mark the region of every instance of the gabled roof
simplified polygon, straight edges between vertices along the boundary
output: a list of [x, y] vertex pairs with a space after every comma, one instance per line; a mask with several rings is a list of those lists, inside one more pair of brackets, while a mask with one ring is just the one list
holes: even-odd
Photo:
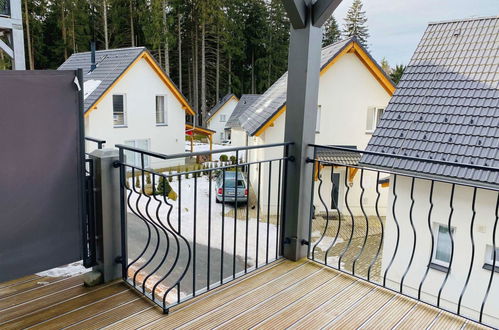
[[334, 149], [317, 147], [316, 150], [316, 158], [324, 162], [331, 162], [335, 164], [350, 165], [357, 165], [361, 158], [361, 154], [355, 150], [358, 148], [355, 146], [335, 146], [340, 147], [347, 149], [353, 149], [352, 153], [346, 150], [338, 150]]
[[[429, 25], [412, 58], [366, 150], [385, 154], [388, 156], [364, 156], [362, 162], [372, 165], [386, 167], [404, 171], [418, 172], [433, 176], [443, 176], [495, 185], [499, 183], [499, 45], [499, 16], [486, 18], [472, 19], [435, 23]], [[422, 160], [396, 159], [392, 155], [412, 157]]]
[[[246, 112], [246, 119], [241, 121], [242, 127], [251, 135], [259, 135], [268, 127], [285, 111], [285, 107], [287, 92], [287, 71], [283, 76], [274, 83]], [[354, 53], [369, 70], [391, 96], [395, 89], [394, 84], [372, 57], [368, 53], [365, 48], [360, 45], [355, 38], [349, 38], [332, 44], [322, 49], [321, 66], [321, 74], [323, 74], [339, 60], [344, 55], [348, 53]]]
[[238, 99], [234, 94], [230, 93], [229, 93], [222, 98], [210, 111], [208, 115], [207, 122], [211, 120], [217, 112], [223, 108], [230, 100], [234, 98], [236, 101], [237, 103]]
[[244, 94], [239, 101], [231, 116], [227, 122], [225, 127], [228, 128], [241, 127], [241, 120], [245, 120], [246, 110], [262, 95], [258, 94]]
[[97, 105], [119, 80], [141, 59], [145, 59], [148, 63], [172, 92], [182, 105], [184, 110], [189, 114], [194, 115], [194, 111], [186, 99], [164, 71], [160, 67], [145, 47], [126, 48], [105, 50], [96, 51], [96, 62], [97, 66], [94, 70], [90, 72], [91, 66], [91, 52], [76, 53], [70, 56], [57, 70], [75, 70], [81, 68], [83, 71], [85, 97], [84, 102], [85, 113], [95, 109]]

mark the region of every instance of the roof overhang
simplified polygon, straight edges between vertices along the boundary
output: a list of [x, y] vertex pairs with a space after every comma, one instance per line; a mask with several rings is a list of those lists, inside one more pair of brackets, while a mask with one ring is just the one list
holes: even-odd
[[212, 114], [210, 114], [210, 116], [207, 120], [206, 122], [208, 123], [218, 112], [222, 109], [233, 99], [237, 102], [239, 102], [239, 99], [234, 95], [231, 97], [220, 107]]
[[186, 124], [185, 127], [186, 134], [188, 134], [190, 132], [207, 136], [211, 136], [215, 134], [217, 132], [206, 128], [200, 127], [194, 127], [194, 126], [190, 124]]

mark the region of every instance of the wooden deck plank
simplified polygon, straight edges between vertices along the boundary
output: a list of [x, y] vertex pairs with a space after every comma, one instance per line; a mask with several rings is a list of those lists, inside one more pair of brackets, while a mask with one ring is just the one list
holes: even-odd
[[338, 318], [333, 321], [335, 322], [326, 328], [330, 329], [334, 329], [357, 328], [365, 322], [381, 308], [392, 299], [393, 299], [395, 295], [384, 290], [377, 288], [375, 289], [377, 290], [368, 296], [352, 309]]
[[401, 296], [396, 296], [394, 300], [391, 301], [386, 305], [377, 313], [360, 327], [360, 329], [382, 329], [391, 328], [399, 322], [416, 304], [416, 302], [405, 297]]
[[13, 296], [7, 297], [0, 300], [0, 312], [6, 309], [11, 307], [38, 299], [45, 296], [51, 295], [76, 286], [81, 286], [83, 283], [83, 276], [75, 276], [38, 288], [36, 290], [32, 290], [20, 293]]
[[395, 329], [409, 330], [412, 329], [426, 329], [436, 319], [440, 312], [440, 311], [428, 305], [422, 303], [418, 303], [416, 307], [410, 311], [406, 317], [402, 319], [400, 323], [396, 325]]
[[0, 283], [0, 288], [3, 288], [11, 286], [20, 284], [26, 282], [38, 279], [41, 277], [37, 275], [29, 275], [23, 277], [7, 281], [3, 282]]
[[19, 329], [33, 326], [44, 321], [49, 320], [60, 315], [70, 312], [74, 310], [106, 298], [110, 296], [129, 289], [122, 283], [114, 283], [114, 284], [92, 291], [91, 293], [82, 295], [55, 305], [50, 306], [19, 318], [12, 320], [6, 323], [1, 324], [2, 329]]
[[328, 324], [332, 320], [344, 313], [349, 307], [373, 291], [373, 289], [370, 285], [366, 285], [358, 281], [357, 282], [339, 295], [331, 299], [290, 327], [292, 329], [313, 329], [320, 328]]
[[128, 289], [107, 297], [101, 300], [81, 308], [67, 312], [56, 317], [46, 322], [40, 323], [33, 327], [33, 329], [58, 329], [66, 327], [89, 318], [95, 315], [106, 311], [123, 304], [128, 303], [137, 299], [136, 293]]
[[5, 287], [0, 289], [0, 299], [15, 295], [21, 293], [38, 288], [48, 285], [48, 284], [62, 280], [60, 277], [39, 277], [34, 279], [17, 284]]
[[330, 280], [331, 280], [331, 274], [323, 269], [317, 269], [308, 267], [304, 267], [303, 272], [295, 272], [287, 274], [274, 283], [270, 283], [259, 288], [253, 292], [250, 296], [235, 300], [217, 310], [196, 319], [181, 329], [211, 329], [216, 327], [227, 321], [230, 321], [225, 328], [234, 329], [246, 329], [250, 328], [271, 315], [289, 303], [294, 301]]
[[461, 329], [466, 322], [464, 319], [458, 318], [451, 314], [446, 312], [443, 312], [438, 318], [435, 323], [433, 323], [429, 329], [436, 329], [440, 330], [449, 329], [457, 329], [455, 330]]
[[256, 326], [255, 329], [259, 329], [278, 328], [283, 329], [288, 327], [307, 315], [327, 301], [333, 298], [354, 283], [356, 279], [342, 275], [341, 275], [334, 278], [316, 292], [312, 292], [297, 301], [292, 305], [284, 308]]
[[[242, 277], [233, 285], [230, 285], [236, 281], [227, 284], [195, 299], [189, 304], [189, 302], [174, 307], [170, 309], [170, 314], [167, 321], [163, 315], [154, 309], [145, 311], [111, 325], [110, 329], [136, 328], [144, 326], [156, 326], [156, 320], [158, 323], [158, 327], [176, 324], [179, 326], [194, 318], [209, 312], [218, 306], [222, 305], [235, 299], [239, 296], [251, 291], [284, 274], [295, 269], [303, 266], [308, 261], [302, 260], [295, 262], [286, 260], [276, 265], [272, 264], [261, 269], [253, 272], [247, 276]], [[197, 308], [190, 308], [195, 305]]]

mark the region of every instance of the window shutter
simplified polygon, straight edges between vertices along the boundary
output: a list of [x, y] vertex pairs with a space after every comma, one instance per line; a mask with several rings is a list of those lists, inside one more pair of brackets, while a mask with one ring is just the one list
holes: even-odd
[[368, 107], [367, 113], [366, 130], [366, 131], [371, 132], [374, 130], [374, 119], [376, 108], [374, 107]]

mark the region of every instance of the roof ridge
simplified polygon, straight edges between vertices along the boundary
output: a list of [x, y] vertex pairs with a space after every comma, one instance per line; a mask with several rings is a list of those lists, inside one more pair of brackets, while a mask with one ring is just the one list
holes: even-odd
[[499, 19], [499, 15], [494, 15], [496, 16], [485, 16], [473, 17], [457, 19], [451, 19], [439, 21], [433, 21], [428, 23], [429, 27], [431, 25], [447, 24], [451, 23], [464, 22], [480, 20]]
[[[145, 50], [146, 48], [145, 46], [142, 46], [138, 47], [134, 47], [118, 48], [108, 49], [96, 50], [96, 53], [108, 52], [119, 51], [135, 50], [139, 50], [140, 49]], [[90, 51], [87, 51], [83, 52], [76, 52], [72, 54], [71, 55], [71, 56], [76, 55], [85, 54], [89, 54], [92, 52]]]

